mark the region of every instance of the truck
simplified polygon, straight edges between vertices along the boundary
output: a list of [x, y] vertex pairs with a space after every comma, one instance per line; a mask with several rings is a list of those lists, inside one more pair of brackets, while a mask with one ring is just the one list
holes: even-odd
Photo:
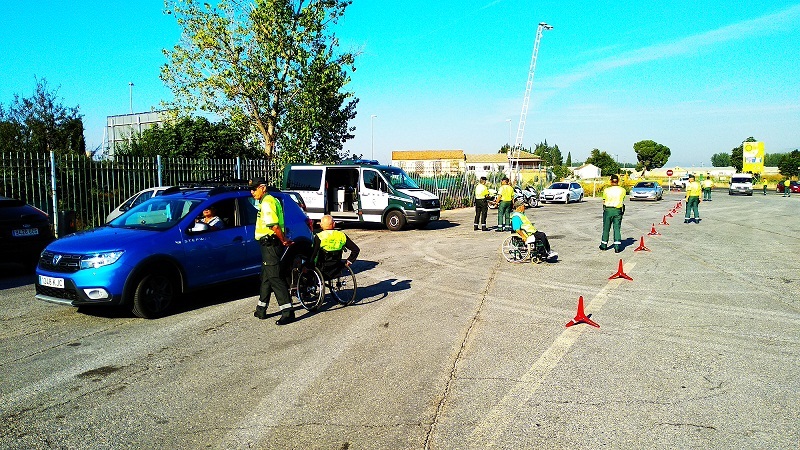
[[396, 231], [403, 229], [407, 224], [421, 228], [440, 218], [440, 200], [438, 196], [421, 188], [401, 168], [377, 164], [376, 161], [356, 161], [352, 163], [336, 164], [290, 164], [285, 167], [281, 186], [283, 190], [297, 192], [302, 198], [306, 206], [306, 214], [313, 220], [319, 220], [323, 215], [330, 214], [336, 221], [358, 223], [383, 223], [389, 230]]
[[752, 196], [753, 192], [753, 175], [748, 173], [742, 174], [738, 173], [731, 176], [731, 180], [729, 188], [729, 195], [742, 194]]

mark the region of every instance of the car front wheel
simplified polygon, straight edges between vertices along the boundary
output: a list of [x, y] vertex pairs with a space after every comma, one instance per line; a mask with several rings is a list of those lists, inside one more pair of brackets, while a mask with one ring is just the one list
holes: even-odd
[[140, 280], [135, 288], [133, 300], [132, 313], [138, 317], [142, 318], [153, 319], [163, 316], [172, 304], [177, 294], [175, 283], [169, 273], [163, 273], [151, 272], [144, 275]]

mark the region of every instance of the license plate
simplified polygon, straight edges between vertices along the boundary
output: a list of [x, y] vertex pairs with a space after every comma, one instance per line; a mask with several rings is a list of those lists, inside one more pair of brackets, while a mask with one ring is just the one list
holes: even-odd
[[39, 230], [36, 228], [33, 228], [29, 229], [18, 229], [12, 230], [12, 236], [16, 237], [33, 236], [34, 236], [39, 234]]
[[57, 288], [64, 288], [64, 278], [59, 278], [44, 276], [39, 275], [39, 284], [43, 286]]

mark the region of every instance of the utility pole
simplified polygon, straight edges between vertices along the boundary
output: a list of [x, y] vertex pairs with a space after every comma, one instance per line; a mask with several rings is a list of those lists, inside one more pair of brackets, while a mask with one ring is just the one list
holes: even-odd
[[514, 183], [520, 183], [519, 176], [520, 168], [519, 161], [527, 114], [534, 76], [539, 46], [543, 31], [553, 29], [553, 27], [542, 21], [538, 26], [532, 54], [528, 77], [517, 134], [514, 148], [510, 150], [510, 157], [512, 169], [512, 173], [514, 173]]
[[130, 114], [133, 114], [132, 101], [132, 89], [135, 83], [129, 82], [129, 86], [130, 104]]

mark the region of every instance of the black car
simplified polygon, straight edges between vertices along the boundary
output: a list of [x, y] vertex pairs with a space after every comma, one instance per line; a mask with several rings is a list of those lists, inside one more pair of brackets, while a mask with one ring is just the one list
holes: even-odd
[[27, 204], [21, 200], [0, 196], [0, 251], [6, 261], [21, 264], [29, 268], [34, 268], [44, 247], [53, 240], [53, 236], [48, 215], [39, 209]]

